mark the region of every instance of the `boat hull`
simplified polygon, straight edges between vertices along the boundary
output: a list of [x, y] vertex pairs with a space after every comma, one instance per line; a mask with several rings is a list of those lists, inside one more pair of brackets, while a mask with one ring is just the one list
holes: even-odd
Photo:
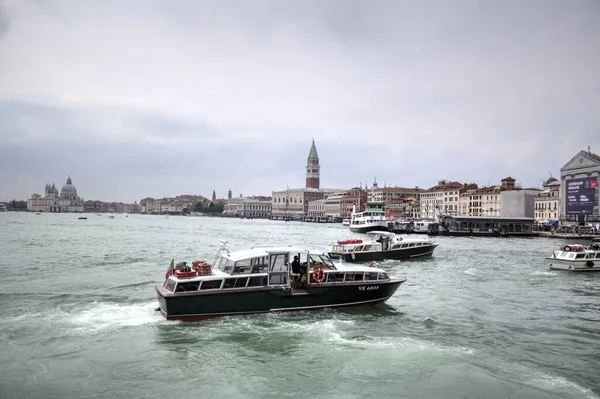
[[356, 226], [350, 225], [349, 229], [350, 229], [351, 232], [356, 233], [367, 233], [373, 231], [388, 231], [388, 227], [387, 224], [371, 224], [369, 225], [364, 225]]
[[394, 278], [384, 281], [379, 280], [350, 283], [337, 283], [312, 285], [305, 289], [291, 289], [279, 286], [224, 291], [206, 292], [171, 293], [167, 291], [160, 285], [156, 286], [160, 311], [166, 319], [171, 320], [195, 321], [214, 317], [288, 311], [313, 310], [328, 308], [375, 305], [384, 302], [392, 296], [405, 279]]
[[547, 259], [549, 262], [549, 268], [557, 270], [565, 270], [570, 271], [581, 272], [600, 271], [600, 259], [592, 260], [563, 260], [558, 258], [552, 257], [548, 257]]
[[344, 262], [358, 262], [381, 261], [388, 259], [398, 260], [409, 259], [424, 257], [431, 257], [438, 244], [431, 244], [431, 245], [398, 249], [394, 250], [376, 251], [354, 252], [349, 253], [343, 252], [330, 252], [330, 255], [341, 258]]

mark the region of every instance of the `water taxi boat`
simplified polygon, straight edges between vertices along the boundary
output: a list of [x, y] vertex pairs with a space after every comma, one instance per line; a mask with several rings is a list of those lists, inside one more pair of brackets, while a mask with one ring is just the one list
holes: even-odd
[[560, 250], [554, 251], [552, 255], [547, 258], [549, 261], [549, 266], [551, 269], [575, 271], [596, 271], [600, 270], [600, 243], [595, 243], [588, 247], [577, 244], [573, 244], [562, 247]]
[[345, 226], [349, 226], [350, 224], [350, 219], [348, 218], [344, 218], [342, 221], [342, 225]]
[[388, 259], [393, 259], [397, 260], [431, 256], [434, 250], [438, 245], [434, 241], [427, 239], [411, 239], [403, 238], [391, 232], [381, 231], [371, 231], [367, 240], [358, 239], [342, 240], [333, 246], [330, 254], [332, 258], [340, 258], [346, 262], [359, 262], [380, 261]]
[[355, 233], [365, 233], [376, 230], [381, 231], [388, 231], [388, 223], [385, 215], [384, 204], [383, 202], [376, 202], [372, 201], [366, 203], [364, 212], [355, 212], [354, 208], [351, 216], [349, 229]]
[[334, 264], [326, 252], [309, 250], [297, 247], [254, 247], [248, 250], [230, 252], [223, 244], [212, 264], [205, 261], [194, 261], [190, 267], [186, 262], [172, 263], [167, 272], [163, 284], [156, 285], [160, 313], [167, 319], [192, 321], [221, 316], [288, 311], [373, 305], [387, 301], [407, 278], [401, 277], [391, 277], [381, 268], [355, 265]]

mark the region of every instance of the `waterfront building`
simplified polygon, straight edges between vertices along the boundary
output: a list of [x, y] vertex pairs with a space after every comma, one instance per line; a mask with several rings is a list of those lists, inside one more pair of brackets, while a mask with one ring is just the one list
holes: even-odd
[[502, 186], [492, 186], [483, 188], [480, 192], [481, 200], [481, 216], [486, 217], [500, 217], [501, 211], [501, 196]]
[[[323, 216], [326, 218], [333, 218], [333, 219], [342, 217], [342, 204], [344, 197], [344, 192], [329, 193], [324, 199], [324, 203]], [[310, 213], [310, 202], [309, 204], [309, 215]]]
[[530, 218], [534, 221], [534, 215], [535, 199], [538, 197], [541, 190], [536, 188], [527, 188], [523, 189], [518, 187], [514, 189], [502, 191], [500, 195], [501, 214], [500, 217], [505, 218]]
[[225, 203], [224, 214], [227, 216], [231, 216], [249, 218], [271, 218], [272, 201], [272, 197], [262, 196], [252, 196], [248, 197], [231, 198]]
[[475, 189], [471, 189], [463, 192], [459, 195], [459, 216], [472, 216], [471, 208], [471, 204], [472, 198], [475, 194], [476, 190]]
[[140, 207], [139, 205], [136, 200], [133, 204], [129, 203], [115, 202], [107, 202], [95, 200], [88, 200], [84, 202], [84, 212], [89, 213], [140, 213]]
[[439, 232], [440, 235], [465, 236], [535, 236], [537, 233], [533, 231], [534, 219], [526, 217], [502, 217], [480, 216], [452, 216], [446, 215], [441, 217], [442, 228]]
[[78, 196], [77, 190], [73, 184], [70, 175], [59, 193], [54, 183], [52, 185], [46, 184], [43, 198], [40, 194], [33, 194], [27, 202], [27, 210], [35, 212], [84, 212], [84, 200]]
[[197, 202], [201, 202], [205, 203], [209, 201], [205, 197], [197, 195], [182, 195], [175, 197], [168, 197], [157, 199], [149, 197], [140, 200], [139, 207], [142, 214], [182, 214], [190, 211]]
[[383, 187], [383, 188], [375, 186], [369, 193], [369, 201], [376, 202], [385, 202], [395, 200], [402, 198], [410, 197], [415, 199], [418, 201], [420, 198], [421, 193], [425, 192], [427, 190], [417, 187], [412, 188], [396, 187]]
[[324, 190], [316, 188], [296, 188], [279, 191], [272, 191], [272, 217], [275, 219], [287, 219], [302, 220], [308, 215], [308, 204], [312, 201], [323, 199], [325, 194]]
[[539, 193], [537, 198], [534, 199], [534, 215], [536, 222], [543, 223], [554, 221], [558, 221], [561, 214], [560, 211], [560, 181], [553, 177], [551, 177], [543, 183], [544, 189]]
[[361, 212], [365, 211], [365, 205], [367, 201], [368, 197], [367, 190], [360, 187], [356, 187], [351, 189], [344, 192], [343, 195], [340, 206], [340, 216], [343, 218], [350, 218], [354, 208], [357, 212]]
[[325, 206], [325, 199], [319, 199], [321, 200], [316, 200], [308, 202], [308, 207], [307, 220], [312, 221], [321, 221], [325, 220], [325, 216], [324, 212]]
[[589, 146], [587, 151], [581, 151], [577, 154], [561, 168], [560, 196], [560, 220], [566, 224], [575, 224], [596, 223], [600, 222], [600, 215], [599, 211], [600, 203], [600, 195], [598, 187], [600, 172], [600, 156], [592, 152]]
[[412, 196], [407, 195], [398, 197], [391, 200], [387, 200], [384, 202], [385, 206], [385, 214], [387, 219], [396, 219], [401, 218], [406, 219], [417, 220], [421, 219], [421, 208], [419, 200]]
[[477, 184], [464, 184], [457, 182], [450, 182], [446, 180], [440, 180], [437, 185], [421, 193], [420, 194], [421, 217], [425, 219], [434, 219], [439, 209], [440, 214], [449, 215], [458, 215], [459, 211], [459, 203], [460, 193], [470, 189], [477, 189]]

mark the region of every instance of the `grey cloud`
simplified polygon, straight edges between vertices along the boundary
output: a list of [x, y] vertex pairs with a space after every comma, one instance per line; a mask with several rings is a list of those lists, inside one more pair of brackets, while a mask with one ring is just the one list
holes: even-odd
[[315, 137], [322, 164], [322, 185], [330, 187], [349, 187], [374, 178], [401, 186], [432, 186], [441, 178], [492, 185], [509, 174], [525, 185], [534, 185], [549, 172], [556, 173], [572, 155], [589, 144], [595, 149], [600, 128], [600, 27], [597, 23], [600, 3], [592, 0], [567, 3], [560, 1], [495, 2], [467, 1], [287, 1], [149, 2], [41, 2], [37, 5], [16, 2], [10, 28], [0, 43], [0, 134], [1, 166], [18, 165], [23, 174], [17, 179], [3, 177], [0, 188], [24, 197], [51, 178], [59, 179], [73, 168], [85, 173], [76, 181], [91, 182], [87, 197], [130, 200], [148, 195], [172, 195], [194, 188], [209, 196], [213, 188], [223, 195], [229, 187], [245, 194], [267, 194], [271, 191], [304, 184], [304, 165], [311, 138]]

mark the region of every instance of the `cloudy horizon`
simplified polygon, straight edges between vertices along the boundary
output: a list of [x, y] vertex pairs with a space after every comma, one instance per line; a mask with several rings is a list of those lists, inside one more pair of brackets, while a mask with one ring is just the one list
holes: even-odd
[[443, 179], [493, 186], [509, 175], [524, 186], [537, 186], [551, 174], [560, 178], [560, 168], [587, 145], [600, 154], [600, 2], [592, 0], [562, 1], [313, 1], [179, 1], [0, 0], [0, 200], [27, 199], [53, 181], [59, 189], [70, 175], [80, 195], [86, 199], [131, 202], [144, 198], [194, 194], [225, 197], [228, 189], [242, 195], [271, 195], [272, 191], [304, 186], [306, 161], [313, 137], [320, 157], [322, 187], [349, 188], [376, 178], [380, 185], [429, 188]]

